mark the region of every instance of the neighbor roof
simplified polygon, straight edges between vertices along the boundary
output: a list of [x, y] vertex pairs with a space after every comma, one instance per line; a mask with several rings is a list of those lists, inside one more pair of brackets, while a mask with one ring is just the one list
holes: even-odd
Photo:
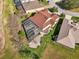
[[47, 9], [45, 9], [40, 11], [32, 17], [30, 17], [31, 21], [33, 22], [38, 26], [40, 26], [38, 27], [42, 29], [44, 24], [48, 18], [51, 18], [50, 23], [53, 24], [58, 17], [58, 15], [49, 13]]
[[[34, 0], [36, 1], [32, 0], [34, 1], [24, 2], [22, 4], [23, 6], [26, 11], [28, 10], [35, 9], [42, 7], [43, 7], [43, 6], [39, 4], [38, 0]], [[22, 2], [23, 0], [20, 1]]]
[[76, 29], [79, 27], [79, 23], [77, 28], [73, 26], [73, 24], [70, 25], [69, 21], [71, 20], [65, 19], [64, 18], [63, 24], [62, 24], [60, 32], [58, 37], [57, 40], [58, 43], [62, 44], [71, 48], [75, 48], [75, 43], [79, 43], [79, 29]]

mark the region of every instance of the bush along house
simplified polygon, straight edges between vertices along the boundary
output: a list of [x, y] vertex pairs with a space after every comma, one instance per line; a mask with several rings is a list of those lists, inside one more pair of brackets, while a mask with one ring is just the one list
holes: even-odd
[[33, 16], [24, 21], [23, 21], [22, 25], [23, 23], [23, 27], [24, 29], [29, 42], [29, 46], [35, 48], [39, 45], [40, 45], [41, 38], [44, 34], [48, 33], [51, 27], [52, 26], [56, 23], [58, 22], [59, 18], [59, 16], [55, 14], [48, 11], [48, 9], [44, 9], [40, 11], [36, 11], [38, 12]]

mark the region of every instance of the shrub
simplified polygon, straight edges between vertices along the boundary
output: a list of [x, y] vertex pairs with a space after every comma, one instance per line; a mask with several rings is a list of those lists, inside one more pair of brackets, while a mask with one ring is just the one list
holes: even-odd
[[51, 12], [58, 12], [58, 9], [55, 7], [51, 8], [49, 8], [47, 9]]
[[78, 8], [79, 6], [79, 1], [77, 0], [64, 0], [60, 2], [57, 2], [57, 6], [58, 4], [61, 8], [69, 10], [74, 8]]
[[47, 5], [49, 2], [46, 0], [39, 0], [37, 1], [44, 3], [42, 4]]
[[19, 37], [20, 36], [21, 37], [25, 36], [25, 32], [21, 30], [18, 32]]
[[27, 47], [22, 47], [22, 49], [18, 52], [24, 57], [29, 58], [29, 57], [33, 59], [40, 59], [40, 58], [34, 51]]
[[75, 22], [79, 22], [79, 17], [72, 17], [71, 19]]

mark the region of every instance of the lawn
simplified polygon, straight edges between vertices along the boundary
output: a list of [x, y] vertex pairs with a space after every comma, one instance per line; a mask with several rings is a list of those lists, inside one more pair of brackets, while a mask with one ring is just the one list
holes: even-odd
[[[64, 1], [58, 2], [56, 4], [59, 5], [60, 7], [64, 9], [67, 9], [67, 10], [72, 10], [72, 9], [75, 9], [74, 11], [77, 12], [79, 11], [79, 9], [76, 8], [79, 8], [79, 0], [63, 0]], [[77, 10], [76, 9], [77, 9]]]
[[79, 58], [78, 54], [79, 56], [79, 46], [76, 47], [76, 49], [71, 49], [67, 47], [65, 47], [59, 44], [53, 42], [49, 44], [46, 49], [42, 58], [40, 59], [78, 59]]
[[48, 5], [48, 1], [46, 0], [37, 0], [44, 5]]
[[74, 17], [74, 15], [71, 19], [75, 22], [79, 22], [79, 17]]

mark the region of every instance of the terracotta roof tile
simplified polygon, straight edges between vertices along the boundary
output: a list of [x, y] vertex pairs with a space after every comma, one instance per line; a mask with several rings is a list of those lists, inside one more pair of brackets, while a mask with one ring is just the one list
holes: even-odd
[[43, 27], [43, 25], [45, 22], [47, 18], [46, 18], [41, 14], [36, 14], [36, 15], [30, 18], [32, 22], [33, 22], [38, 26], [41, 28]]
[[58, 15], [52, 14], [49, 13], [47, 9], [43, 9], [45, 10], [40, 11], [36, 14], [34, 16], [30, 17], [31, 21], [35, 23], [38, 27], [42, 29], [44, 24], [48, 18], [53, 18], [50, 20], [50, 24], [53, 24], [58, 17]]

